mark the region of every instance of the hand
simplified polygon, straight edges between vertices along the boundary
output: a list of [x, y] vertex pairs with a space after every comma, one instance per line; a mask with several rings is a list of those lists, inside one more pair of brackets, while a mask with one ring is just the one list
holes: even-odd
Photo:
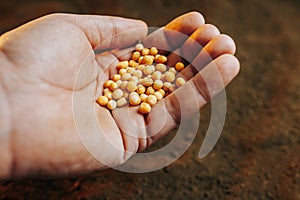
[[[1, 82], [5, 97], [9, 103], [9, 121], [7, 131], [10, 139], [7, 143], [8, 164], [6, 168], [10, 173], [2, 176], [11, 177], [20, 177], [38, 175], [63, 176], [73, 174], [80, 174], [105, 168], [105, 164], [115, 166], [123, 163], [135, 153], [146, 148], [177, 125], [180, 117], [187, 116], [190, 111], [195, 111], [203, 106], [211, 95], [218, 93], [223, 88], [215, 87], [212, 93], [208, 94], [203, 86], [203, 77], [213, 81], [213, 77], [208, 76], [215, 65], [222, 76], [224, 85], [228, 84], [239, 71], [239, 62], [233, 55], [235, 51], [235, 44], [229, 36], [221, 35], [216, 27], [205, 24], [201, 14], [192, 12], [175, 19], [164, 27], [147, 36], [147, 25], [141, 21], [114, 17], [98, 16], [86, 16], [63, 14], [56, 14], [43, 17], [26, 24], [1, 36], [0, 41], [1, 52], [0, 56], [4, 64], [1, 68]], [[162, 47], [168, 50], [172, 49], [190, 59], [195, 67], [190, 66], [186, 68], [182, 75], [191, 82], [191, 87], [177, 89], [175, 93], [188, 102], [188, 98], [184, 95], [191, 92], [197, 94], [198, 106], [186, 106], [187, 113], [177, 113], [178, 107], [176, 95], [170, 95], [153, 108], [150, 114], [146, 117], [138, 113], [136, 107], [116, 109], [111, 113], [106, 109], [97, 105], [95, 101], [102, 89], [102, 85], [115, 71], [115, 64], [126, 57], [121, 49], [135, 44], [137, 40], [143, 40], [145, 44]], [[81, 142], [80, 135], [88, 140], [94, 135], [102, 135], [108, 139], [94, 141], [96, 150], [104, 163], [101, 163], [90, 154]], [[175, 54], [170, 54], [167, 61], [171, 63], [181, 58]], [[101, 131], [91, 123], [96, 115]], [[175, 30], [188, 36], [188, 39], [175, 34], [170, 30]], [[165, 115], [167, 120], [163, 125], [157, 116]], [[200, 45], [204, 46], [203, 50], [197, 48], [193, 41], [197, 41]], [[102, 50], [101, 54], [94, 55], [94, 49]], [[77, 103], [75, 107], [72, 100], [74, 96]], [[205, 66], [202, 74], [197, 71]], [[215, 60], [208, 60], [208, 54]], [[164, 127], [157, 131], [155, 127]], [[146, 129], [145, 125], [152, 121]], [[78, 103], [80, 99], [87, 100]], [[80, 129], [78, 135], [78, 125]]]

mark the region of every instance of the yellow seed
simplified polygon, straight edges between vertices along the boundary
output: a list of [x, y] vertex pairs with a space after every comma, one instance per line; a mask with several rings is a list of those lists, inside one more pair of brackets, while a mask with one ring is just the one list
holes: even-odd
[[162, 75], [160, 71], [155, 71], [152, 75], [153, 80], [160, 80]]
[[138, 94], [142, 94], [145, 93], [146, 89], [143, 85], [139, 84], [137, 87], [136, 91]]
[[105, 96], [101, 96], [97, 99], [97, 103], [102, 106], [106, 106], [108, 101], [108, 98]]
[[139, 111], [141, 114], [148, 114], [151, 110], [151, 106], [147, 103], [144, 102], [140, 104]]
[[166, 65], [161, 63], [158, 63], [156, 66], [156, 71], [158, 71], [162, 72], [162, 73], [166, 71]]
[[130, 95], [129, 100], [130, 104], [133, 105], [139, 105], [141, 101], [140, 97], [138, 96], [140, 95]]
[[146, 75], [150, 75], [155, 71], [155, 67], [152, 65], [149, 65], [145, 66], [145, 67], [143, 71], [144, 74]]
[[132, 60], [129, 61], [129, 66], [135, 68], [137, 67], [138, 63], [136, 61]]
[[148, 87], [146, 90], [146, 94], [149, 95], [153, 95], [155, 91], [152, 86]]
[[167, 62], [167, 57], [162, 55], [158, 56], [157, 56], [155, 60], [155, 62], [159, 63], [163, 63]]
[[132, 92], [129, 94], [129, 98], [132, 96], [138, 96], [140, 95], [136, 92]]
[[141, 101], [144, 102], [148, 96], [148, 95], [145, 94], [141, 94], [140, 97]]
[[186, 82], [183, 78], [179, 77], [180, 78], [177, 78], [175, 83], [177, 87], [179, 87], [185, 84]]
[[121, 107], [127, 104], [127, 101], [125, 97], [120, 98], [117, 102], [117, 106], [120, 107]]
[[128, 71], [125, 69], [121, 69], [120, 68], [119, 73], [121, 76], [121, 77]]
[[113, 91], [118, 88], [118, 84], [114, 82], [112, 82], [109, 87], [110, 90]]
[[180, 71], [184, 69], [184, 64], [181, 62], [177, 62], [175, 65], [175, 69], [178, 71]]
[[122, 85], [121, 83], [120, 88], [123, 90], [125, 90], [128, 83], [128, 81], [122, 81]]
[[130, 73], [128, 74], [133, 75], [134, 71], [135, 73], [135, 68], [129, 67], [127, 69], [127, 73]]
[[137, 88], [137, 83], [134, 81], [129, 81], [126, 87], [127, 91], [132, 92], [134, 92]]
[[146, 78], [142, 79], [142, 84], [146, 87], [148, 87], [152, 85], [153, 83], [153, 82], [152, 78], [144, 77]]
[[158, 89], [160, 90], [156, 91], [162, 94], [162, 97], [166, 96], [165, 95], [165, 91], [162, 89]]
[[144, 48], [143, 44], [139, 43], [137, 45], [136, 43], [135, 50], [138, 51], [142, 51]]
[[163, 84], [164, 83], [160, 80], [155, 80], [153, 83], [153, 88], [156, 90], [158, 90], [162, 88]]
[[120, 61], [117, 66], [118, 69], [124, 69], [128, 67], [129, 66], [129, 62], [127, 61]]
[[142, 63], [144, 56], [140, 56], [138, 60], [138, 63], [142, 64]]
[[151, 47], [150, 49], [150, 53], [149, 51], [150, 55], [156, 56], [154, 55], [157, 55], [158, 51], [159, 50], [155, 47]]
[[165, 73], [165, 80], [169, 82], [173, 82], [175, 79], [175, 74], [172, 72], [168, 72], [170, 71], [166, 72]]
[[125, 91], [123, 93], [123, 97], [127, 99], [129, 97], [129, 93]]
[[147, 55], [145, 56], [144, 56], [142, 61], [140, 61], [144, 64], [151, 65], [153, 63], [153, 59], [152, 56]]
[[112, 93], [107, 93], [103, 96], [105, 96], [109, 99], [107, 100], [110, 100], [112, 99]]
[[129, 80], [130, 81], [134, 81], [137, 85], [138, 83], [138, 77], [134, 76], [131, 76]]
[[137, 61], [139, 58], [141, 54], [139, 53], [141, 52], [136, 51], [132, 53], [132, 58], [131, 56], [132, 60]]
[[145, 67], [145, 65], [139, 65], [138, 67], [137, 65], [137, 70], [139, 70], [143, 71]]
[[149, 95], [146, 100], [145, 102], [152, 106], [156, 104], [157, 103], [157, 99], [155, 95]]
[[122, 80], [120, 80], [116, 81], [116, 82], [118, 86], [119, 88], [122, 83]]
[[113, 91], [112, 95], [113, 99], [117, 100], [121, 98], [123, 95], [123, 91], [121, 89], [117, 89]]
[[107, 80], [104, 84], [104, 88], [109, 88], [110, 84], [114, 81], [110, 80]]
[[115, 82], [121, 79], [121, 75], [119, 74], [114, 74], [112, 78], [113, 81]]
[[171, 69], [170, 67], [168, 71], [173, 73], [176, 74], [177, 72], [175, 68], [173, 67], [171, 67]]
[[157, 91], [155, 92], [154, 93], [155, 97], [156, 95], [157, 101], [158, 101], [162, 99], [163, 97], [161, 93]]
[[114, 110], [117, 106], [117, 104], [115, 100], [109, 100], [107, 104], [107, 108], [111, 110]]
[[128, 81], [130, 79], [131, 75], [130, 73], [125, 73], [122, 77], [123, 82], [124, 81]]
[[169, 88], [173, 85], [169, 82], [164, 82], [162, 89], [167, 92], [168, 90], [169, 92]]
[[141, 55], [143, 55], [144, 56], [149, 54], [150, 50], [147, 48], [143, 48], [142, 52], [141, 50]]
[[143, 74], [141, 70], [137, 70], [133, 73], [133, 77], [134, 76], [138, 78], [142, 78]]
[[109, 88], [105, 88], [103, 91], [104, 96], [106, 93], [111, 93], [112, 91], [111, 92]]

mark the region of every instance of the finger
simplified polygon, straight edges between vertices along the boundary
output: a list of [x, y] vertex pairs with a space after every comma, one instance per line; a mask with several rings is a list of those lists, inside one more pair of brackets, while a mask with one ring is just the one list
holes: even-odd
[[177, 49], [172, 53], [168, 56], [168, 60], [167, 65], [172, 66], [173, 66], [178, 62], [187, 62], [191, 63], [194, 58], [202, 49], [207, 43], [215, 37], [220, 34], [219, 30], [214, 26], [210, 24], [205, 24], [201, 26], [194, 32], [192, 34], [184, 43], [181, 47]]
[[185, 14], [175, 19], [168, 24], [164, 27], [160, 28], [152, 33], [143, 40], [144, 45], [147, 47], [155, 46], [160, 49], [170, 51], [175, 49], [176, 47], [181, 45], [188, 37], [191, 34], [200, 26], [204, 24], [204, 19], [202, 15], [200, 13], [196, 12], [192, 12]]
[[234, 42], [232, 38], [227, 35], [222, 34], [216, 36], [208, 42], [205, 46], [198, 54], [194, 59], [191, 64], [184, 68], [179, 75], [179, 76], [183, 76], [186, 80], [188, 80], [194, 76], [196, 74], [205, 66], [216, 58], [224, 54], [234, 54], [236, 50], [236, 47]]
[[148, 32], [147, 26], [144, 21], [139, 20], [117, 17], [106, 16], [86, 15], [66, 15], [69, 19], [82, 29], [90, 43], [93, 49], [97, 49], [120, 48], [125, 47], [130, 45], [143, 38], [147, 35], [147, 30]]
[[[179, 123], [181, 119], [185, 119], [193, 113], [197, 111], [201, 108], [208, 102], [210, 98], [214, 96], [222, 90], [225, 86], [229, 84], [232, 79], [238, 74], [239, 70], [239, 62], [234, 56], [229, 54], [226, 54], [219, 57], [209, 64], [200, 72], [190, 80], [184, 85], [179, 88], [174, 92], [162, 100], [157, 104], [161, 106], [154, 106], [150, 113], [147, 117], [147, 121], [151, 121], [147, 130], [152, 137], [152, 140], [155, 141], [159, 138], [167, 133], [172, 129]], [[155, 127], [164, 126], [159, 132], [151, 132], [151, 130], [156, 130]], [[162, 120], [162, 116], [166, 116], [165, 120]], [[164, 125], [161, 124], [163, 121]]]

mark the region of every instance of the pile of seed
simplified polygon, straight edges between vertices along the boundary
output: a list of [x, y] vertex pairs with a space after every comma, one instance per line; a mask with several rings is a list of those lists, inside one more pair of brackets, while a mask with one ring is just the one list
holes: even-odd
[[106, 106], [108, 109], [112, 110], [129, 104], [133, 106], [139, 106], [139, 113], [146, 114], [151, 111], [151, 106], [153, 106], [159, 101], [171, 93], [177, 88], [185, 84], [185, 80], [182, 77], [176, 78], [176, 74], [186, 67], [182, 62], [177, 62], [174, 67], [166, 67], [167, 57], [158, 53], [158, 49], [156, 47], [146, 48], [140, 43], [135, 46], [135, 50], [131, 56], [131, 60], [119, 62], [117, 66], [118, 74], [114, 74], [111, 80], [107, 80], [104, 84], [103, 96], [101, 96], [97, 99], [97, 103], [102, 106]]

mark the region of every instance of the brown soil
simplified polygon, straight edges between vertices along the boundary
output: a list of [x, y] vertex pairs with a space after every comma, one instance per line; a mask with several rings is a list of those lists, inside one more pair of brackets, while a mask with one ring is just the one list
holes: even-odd
[[[237, 55], [241, 63], [241, 71], [238, 77], [227, 89], [227, 116], [224, 129], [220, 139], [213, 151], [202, 160], [197, 157], [201, 143], [209, 122], [210, 114], [210, 104], [201, 111], [201, 125], [194, 143], [182, 157], [170, 166], [155, 172], [143, 174], [136, 174], [124, 173], [113, 170], [107, 170], [97, 174], [85, 176], [79, 178], [43, 181], [33, 180], [11, 181], [0, 181], [0, 199], [160, 199], [300, 199], [300, 136], [299, 132], [300, 114], [300, 62], [299, 58], [300, 32], [300, 1], [258, 0], [216, 0], [212, 1], [206, 0], [175, 0], [129, 1], [121, 0], [114, 1], [56, 0], [41, 1], [35, 0], [20, 1], [18, 0], [0, 1], [0, 34], [29, 20], [51, 12], [68, 12], [118, 15], [143, 19], [151, 26], [162, 26], [171, 19], [187, 11], [196, 10], [204, 14], [208, 23], [216, 24], [222, 31], [232, 36], [237, 44]], [[157, 144], [157, 146], [164, 145], [172, 135]]]

